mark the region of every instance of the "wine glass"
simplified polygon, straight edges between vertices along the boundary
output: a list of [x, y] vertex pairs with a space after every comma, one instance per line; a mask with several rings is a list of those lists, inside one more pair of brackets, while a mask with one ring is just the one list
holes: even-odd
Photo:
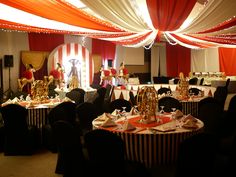
[[174, 107], [170, 109], [172, 110], [171, 115], [172, 119], [174, 119], [175, 115], [174, 117], [176, 109], [176, 107], [175, 109]]
[[127, 120], [126, 111], [126, 107], [122, 107], [122, 109], [123, 109], [121, 113], [122, 113], [122, 114], [125, 118], [125, 120]]
[[164, 106], [160, 106], [161, 110], [160, 109], [160, 114], [164, 114]]

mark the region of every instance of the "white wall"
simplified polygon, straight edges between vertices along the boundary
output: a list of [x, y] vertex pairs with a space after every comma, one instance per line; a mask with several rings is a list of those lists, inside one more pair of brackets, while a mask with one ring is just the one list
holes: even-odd
[[[16, 91], [18, 86], [17, 84], [17, 80], [19, 76], [20, 53], [21, 50], [29, 50], [28, 39], [28, 34], [23, 32], [8, 32], [0, 31], [0, 58], [3, 59], [4, 57], [4, 55], [13, 55], [13, 66], [14, 67], [10, 68], [11, 89], [14, 91]], [[4, 67], [4, 59], [3, 62], [3, 91], [5, 92], [9, 87], [9, 68]]]

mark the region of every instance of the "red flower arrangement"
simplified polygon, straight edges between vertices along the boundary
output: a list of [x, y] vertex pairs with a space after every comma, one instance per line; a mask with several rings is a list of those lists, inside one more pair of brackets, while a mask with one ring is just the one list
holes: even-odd
[[50, 76], [51, 74], [54, 78], [55, 79], [60, 79], [61, 73], [57, 70], [53, 70], [50, 72]]
[[32, 72], [27, 70], [28, 71], [24, 71], [23, 76], [25, 78], [28, 80], [32, 79], [33, 75]]
[[112, 67], [110, 71], [112, 75], [114, 75], [118, 72], [113, 68]]
[[104, 74], [104, 76], [109, 76], [110, 75], [110, 71], [108, 70], [103, 70]]
[[123, 70], [123, 75], [127, 75], [128, 74], [128, 70], [129, 69], [125, 68]]

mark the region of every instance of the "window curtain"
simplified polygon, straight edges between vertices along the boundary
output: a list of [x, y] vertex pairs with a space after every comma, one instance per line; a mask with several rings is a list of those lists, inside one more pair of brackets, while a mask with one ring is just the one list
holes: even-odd
[[[29, 50], [32, 51], [46, 51], [50, 52], [59, 45], [64, 43], [64, 35], [58, 34], [51, 34], [33, 33], [28, 33], [29, 46]], [[47, 64], [48, 59], [46, 57], [41, 68], [37, 70], [34, 74], [35, 79], [38, 80], [42, 80], [44, 76], [48, 75]], [[21, 59], [20, 66], [20, 71], [19, 76], [21, 77], [23, 73], [26, 69]], [[33, 58], [32, 59], [33, 61]]]
[[190, 71], [191, 53], [191, 49], [183, 47], [179, 45], [170, 45], [168, 42], [166, 45], [166, 57], [167, 75], [169, 77], [176, 77], [180, 75], [178, 74], [182, 71], [185, 76], [189, 76], [188, 75]]
[[207, 49], [203, 49], [199, 50], [193, 49], [191, 51], [191, 71], [194, 72], [215, 72], [219, 71], [219, 61], [218, 48], [209, 48]]
[[236, 55], [236, 49], [234, 48], [219, 48], [218, 51], [219, 49], [219, 54], [220, 70], [221, 72], [225, 72], [226, 75], [231, 76], [236, 75], [236, 59], [235, 61]]
[[103, 61], [105, 62], [105, 60], [114, 60], [115, 58], [116, 45], [114, 43], [107, 41], [95, 39], [92, 39], [92, 54], [97, 54], [101, 56]]

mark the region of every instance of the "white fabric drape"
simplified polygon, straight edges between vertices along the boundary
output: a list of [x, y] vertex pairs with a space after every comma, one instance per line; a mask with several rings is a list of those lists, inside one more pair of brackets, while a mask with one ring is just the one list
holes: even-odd
[[151, 78], [152, 80], [154, 76], [166, 76], [167, 72], [166, 71], [166, 49], [165, 45], [161, 45], [163, 44], [159, 45], [154, 45], [151, 50]]
[[192, 49], [191, 52], [191, 71], [194, 72], [208, 72], [210, 71], [215, 72], [219, 71], [219, 61], [218, 48], [211, 48], [207, 49], [197, 50]]
[[153, 81], [153, 77], [156, 76], [160, 75], [159, 74], [159, 70], [160, 66], [159, 68], [160, 60], [160, 48], [157, 46], [153, 46], [151, 49], [151, 77], [152, 83], [154, 83]]

